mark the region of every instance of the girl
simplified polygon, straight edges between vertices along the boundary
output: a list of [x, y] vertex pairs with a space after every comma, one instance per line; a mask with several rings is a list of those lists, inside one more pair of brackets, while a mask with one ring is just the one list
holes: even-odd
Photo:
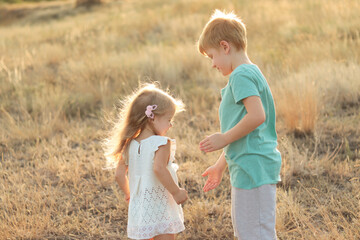
[[136, 92], [128, 98], [120, 115], [120, 121], [116, 124], [110, 137], [106, 142], [106, 156], [109, 161], [118, 161], [115, 176], [116, 181], [125, 195], [125, 199], [129, 204], [127, 234], [130, 239], [149, 239], [162, 240], [175, 239], [175, 234], [184, 230], [184, 223], [183, 212], [180, 205], [187, 200], [187, 191], [179, 187], [176, 172], [178, 166], [174, 163], [175, 147], [175, 141], [164, 136], [172, 125], [171, 121], [175, 113], [183, 110], [182, 102], [174, 99], [168, 94], [152, 85], [147, 85]]

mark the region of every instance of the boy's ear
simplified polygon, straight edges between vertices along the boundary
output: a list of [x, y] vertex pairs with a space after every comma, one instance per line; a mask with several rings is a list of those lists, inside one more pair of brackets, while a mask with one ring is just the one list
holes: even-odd
[[221, 50], [222, 48], [225, 52], [225, 54], [228, 54], [230, 51], [230, 45], [227, 41], [223, 40], [219, 42], [221, 43], [220, 44]]

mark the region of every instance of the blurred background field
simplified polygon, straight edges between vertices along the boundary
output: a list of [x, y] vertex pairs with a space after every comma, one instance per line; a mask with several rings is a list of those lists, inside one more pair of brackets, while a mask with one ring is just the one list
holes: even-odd
[[277, 198], [277, 229], [279, 239], [360, 240], [360, 2], [356, 0], [337, 1], [307, 0], [260, 0], [254, 1], [186, 0], [170, 1], [156, 0], [130, 1], [106, 1], [94, 7], [75, 7], [76, 3], [67, 1], [0, 3], [0, 239], [126, 239], [127, 208], [122, 195], [114, 180], [113, 171], [104, 171], [105, 161], [100, 144], [110, 126], [106, 120], [115, 116], [119, 100], [137, 87], [139, 82], [157, 81], [186, 103], [187, 110], [176, 117], [174, 127], [169, 134], [177, 140], [177, 160], [180, 166], [178, 173], [181, 185], [188, 189], [190, 199], [184, 206], [186, 231], [178, 235], [178, 239], [233, 239], [230, 215], [230, 185], [227, 171], [219, 188], [205, 195], [201, 190], [205, 180], [200, 175], [208, 166], [216, 161], [220, 151], [205, 155], [198, 150], [198, 142], [207, 134], [220, 130], [217, 112], [220, 99], [220, 89], [226, 85], [227, 79], [210, 67], [210, 61], [197, 53], [196, 42], [201, 31], [214, 9], [233, 10], [242, 18], [248, 28], [249, 58], [261, 68], [268, 81], [273, 93], [277, 110], [277, 131], [283, 163]]

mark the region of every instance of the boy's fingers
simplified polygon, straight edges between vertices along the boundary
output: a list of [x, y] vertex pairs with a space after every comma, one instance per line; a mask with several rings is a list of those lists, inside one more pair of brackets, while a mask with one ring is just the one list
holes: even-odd
[[200, 145], [202, 145], [208, 142], [208, 138], [203, 139], [200, 143]]
[[207, 192], [213, 189], [211, 186], [205, 186], [204, 188], [204, 192]]
[[204, 188], [206, 188], [206, 192], [207, 191], [211, 190], [215, 188], [219, 185], [219, 182], [217, 181], [209, 181], [205, 184]]
[[205, 144], [207, 145], [200, 146], [200, 149], [203, 151], [207, 151], [213, 148], [211, 144]]
[[204, 187], [209, 190], [213, 184], [212, 182], [208, 180], [205, 184], [205, 186]]
[[210, 146], [206, 149], [209, 153], [209, 151], [213, 151], [213, 147], [211, 146]]
[[206, 148], [202, 149], [201, 150], [201, 151], [206, 153], [207, 151], [208, 153], [208, 149], [204, 149]]
[[202, 147], [205, 148], [207, 150], [209, 150], [213, 148], [212, 144], [209, 143], [204, 146]]
[[213, 145], [209, 142], [207, 142], [202, 145], [200, 146], [203, 148], [208, 148], [212, 146]]
[[214, 183], [212, 183], [208, 186], [209, 190], [210, 190], [214, 189], [214, 185], [215, 187]]

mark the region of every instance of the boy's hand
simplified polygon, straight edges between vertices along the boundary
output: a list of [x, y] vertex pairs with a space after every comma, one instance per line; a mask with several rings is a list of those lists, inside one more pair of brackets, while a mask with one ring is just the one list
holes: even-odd
[[213, 165], [206, 169], [206, 170], [202, 175], [203, 177], [208, 176], [208, 178], [203, 188], [203, 191], [206, 192], [211, 190], [217, 187], [221, 182], [223, 174], [223, 170], [218, 167], [216, 166], [218, 165]]
[[186, 190], [182, 188], [180, 188], [179, 191], [176, 192], [173, 196], [173, 197], [177, 204], [181, 204], [185, 202], [188, 198], [188, 195]]
[[216, 133], [207, 137], [200, 142], [200, 150], [206, 152], [210, 152], [215, 151], [221, 149], [227, 145], [229, 145], [228, 144], [224, 136], [225, 135], [220, 133]]

